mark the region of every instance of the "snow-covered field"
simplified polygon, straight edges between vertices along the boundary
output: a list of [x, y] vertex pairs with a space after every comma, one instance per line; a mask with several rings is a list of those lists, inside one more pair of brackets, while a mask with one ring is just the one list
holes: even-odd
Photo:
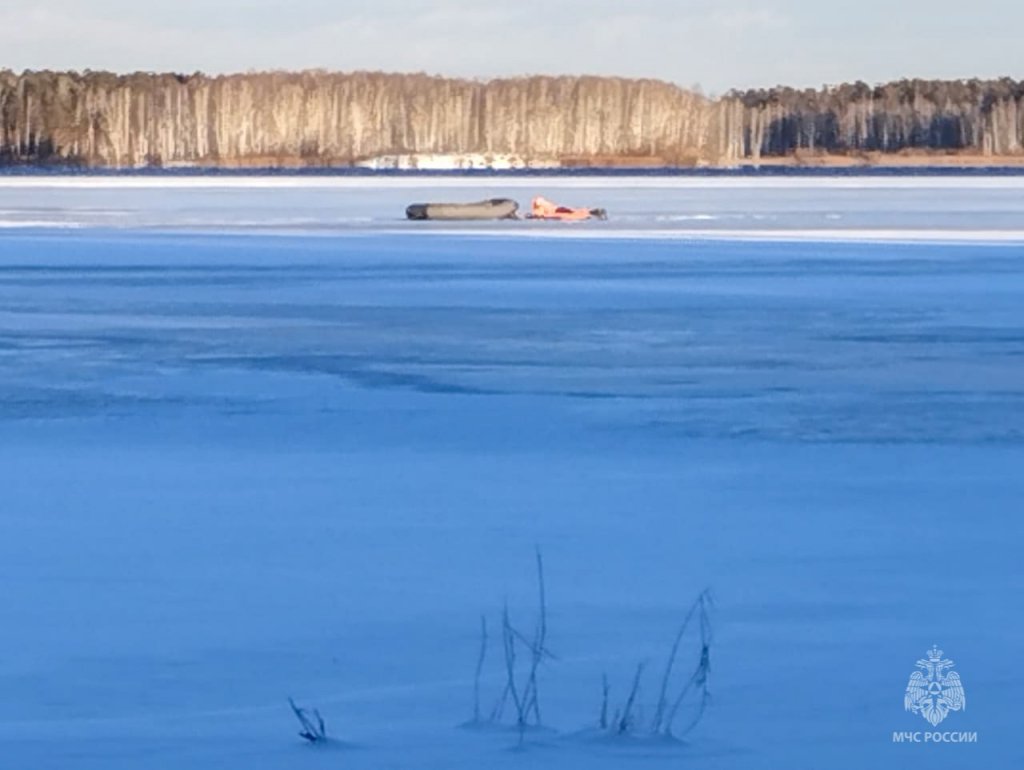
[[[1024, 633], [1024, 518], [1024, 179], [350, 179], [116, 179], [0, 179], [0, 753], [2, 770], [245, 768], [1003, 768], [1024, 763], [1016, 698]], [[593, 739], [605, 672], [619, 704], [640, 661], [649, 662], [640, 700], [648, 719], [673, 633], [703, 587], [715, 593], [710, 709], [683, 743]], [[480, 613], [487, 613], [492, 637], [482, 685], [487, 710], [501, 693], [500, 609], [533, 633], [535, 546], [546, 558], [550, 660], [539, 673], [544, 731], [518, 748], [514, 731], [459, 728], [471, 716]], [[573, 205], [607, 206], [611, 221], [570, 225], [518, 222], [439, 227], [402, 221], [407, 202], [540, 194]], [[935, 728], [903, 707], [908, 677], [934, 643], [956, 662], [968, 703]], [[321, 710], [335, 744], [303, 745], [287, 697]], [[971, 744], [894, 744], [893, 732], [976, 732]], [[693, 634], [684, 641], [679, 677], [696, 661]]]

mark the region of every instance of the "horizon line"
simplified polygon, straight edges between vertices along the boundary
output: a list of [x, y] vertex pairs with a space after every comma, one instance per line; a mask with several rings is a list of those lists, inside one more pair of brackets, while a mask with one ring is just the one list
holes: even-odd
[[541, 79], [606, 80], [638, 83], [647, 82], [671, 86], [687, 92], [715, 99], [733, 92], [768, 91], [775, 89], [786, 89], [798, 91], [820, 91], [847, 85], [863, 84], [874, 88], [906, 82], [939, 83], [990, 83], [1009, 80], [1015, 83], [1024, 82], [1024, 78], [1016, 78], [1011, 75], [988, 77], [976, 76], [952, 78], [909, 76], [886, 80], [866, 80], [858, 78], [820, 83], [815, 86], [802, 86], [779, 83], [766, 86], [730, 87], [722, 91], [706, 90], [697, 82], [687, 86], [673, 79], [651, 76], [635, 76], [583, 73], [525, 73], [497, 76], [477, 76], [451, 75], [437, 72], [372, 69], [356, 69], [346, 70], [323, 67], [256, 69], [224, 71], [206, 71], [199, 69], [189, 72], [177, 70], [119, 70], [103, 68], [44, 68], [40, 69], [26, 68], [19, 71], [10, 67], [0, 66], [0, 75], [10, 74], [16, 77], [47, 73], [84, 76], [99, 74], [127, 77], [137, 75], [188, 78], [227, 79], [251, 76], [272, 75], [316, 75], [337, 76], [378, 75], [388, 77], [424, 77], [430, 79], [481, 85], [502, 82]]

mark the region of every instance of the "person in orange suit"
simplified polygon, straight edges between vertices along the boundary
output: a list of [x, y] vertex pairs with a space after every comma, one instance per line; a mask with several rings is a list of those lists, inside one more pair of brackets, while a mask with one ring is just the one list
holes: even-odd
[[606, 219], [606, 212], [602, 209], [576, 208], [558, 205], [541, 196], [535, 196], [532, 201], [530, 218], [539, 219], [547, 219], [567, 221], [576, 221], [594, 218]]

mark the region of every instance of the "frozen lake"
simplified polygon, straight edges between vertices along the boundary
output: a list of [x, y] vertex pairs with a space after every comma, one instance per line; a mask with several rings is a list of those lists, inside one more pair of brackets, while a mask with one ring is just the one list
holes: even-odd
[[[921, 177], [661, 177], [525, 176], [468, 178], [412, 175], [386, 178], [340, 177], [190, 177], [158, 176], [0, 177], [0, 228], [93, 227], [288, 233], [464, 233], [583, 238], [687, 237], [915, 241], [1010, 241], [1024, 244], [1024, 176]], [[404, 221], [407, 204], [428, 201], [472, 201], [495, 196], [517, 199], [524, 214], [537, 193], [570, 206], [606, 207], [612, 215], [609, 222], [574, 223], [571, 228], [553, 222], [429, 223]]]
[[[1014, 767], [1024, 762], [1013, 691], [1024, 682], [1015, 660], [1024, 642], [1024, 520], [1024, 178], [770, 179], [199, 179], [24, 178], [0, 179], [0, 767], [9, 768], [627, 768]], [[649, 663], [640, 701], [649, 716], [671, 638], [695, 595], [708, 586], [716, 597], [709, 710], [680, 746], [581, 739], [598, 718], [603, 672], [621, 703], [637, 663]], [[549, 727], [517, 752], [514, 733], [458, 729], [471, 715], [479, 617], [486, 612], [493, 633], [482, 684], [488, 709], [504, 684], [498, 636], [502, 604], [532, 632], [535, 546], [546, 558], [551, 660], [541, 669], [540, 698]], [[400, 219], [407, 202], [509, 196], [525, 204], [535, 192], [567, 204], [607, 206], [611, 221], [565, 226], [525, 221], [425, 228]], [[908, 678], [932, 644], [956, 662], [968, 703], [935, 728], [903, 707]], [[320, 709], [342, 747], [302, 746], [287, 697]], [[976, 731], [976, 744], [894, 745], [894, 731]], [[683, 669], [694, 663], [694, 639], [686, 638]]]

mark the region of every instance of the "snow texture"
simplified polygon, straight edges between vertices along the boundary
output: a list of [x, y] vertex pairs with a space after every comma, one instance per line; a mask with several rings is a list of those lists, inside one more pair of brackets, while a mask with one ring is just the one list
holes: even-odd
[[[1024, 761], [1015, 696], [1021, 673], [1024, 415], [1024, 180], [612, 180], [205, 180], [29, 179], [0, 181], [0, 393], [0, 768], [35, 770], [222, 768], [713, 768], [1016, 767]], [[705, 586], [716, 597], [708, 714], [683, 743], [595, 738], [604, 672], [620, 704], [641, 661], [649, 665], [640, 698], [648, 716], [658, 697], [656, 681], [683, 615]], [[539, 673], [545, 731], [529, 732], [521, 749], [513, 730], [459, 729], [471, 717], [481, 612], [493, 634], [480, 688], [488, 708], [504, 686], [499, 640], [502, 604], [530, 632], [536, 606], [534, 547], [544, 549], [550, 652]], [[413, 200], [527, 197], [535, 190], [565, 204], [607, 206], [610, 222], [546, 226], [527, 222], [437, 229], [400, 220]], [[934, 643], [956, 662], [968, 708], [949, 715], [940, 730], [978, 732], [972, 745], [893, 744], [892, 733], [933, 728], [902, 705], [908, 675]], [[287, 699], [323, 715], [332, 743], [305, 745]], [[680, 676], [695, 662], [692, 638], [680, 654]]]

